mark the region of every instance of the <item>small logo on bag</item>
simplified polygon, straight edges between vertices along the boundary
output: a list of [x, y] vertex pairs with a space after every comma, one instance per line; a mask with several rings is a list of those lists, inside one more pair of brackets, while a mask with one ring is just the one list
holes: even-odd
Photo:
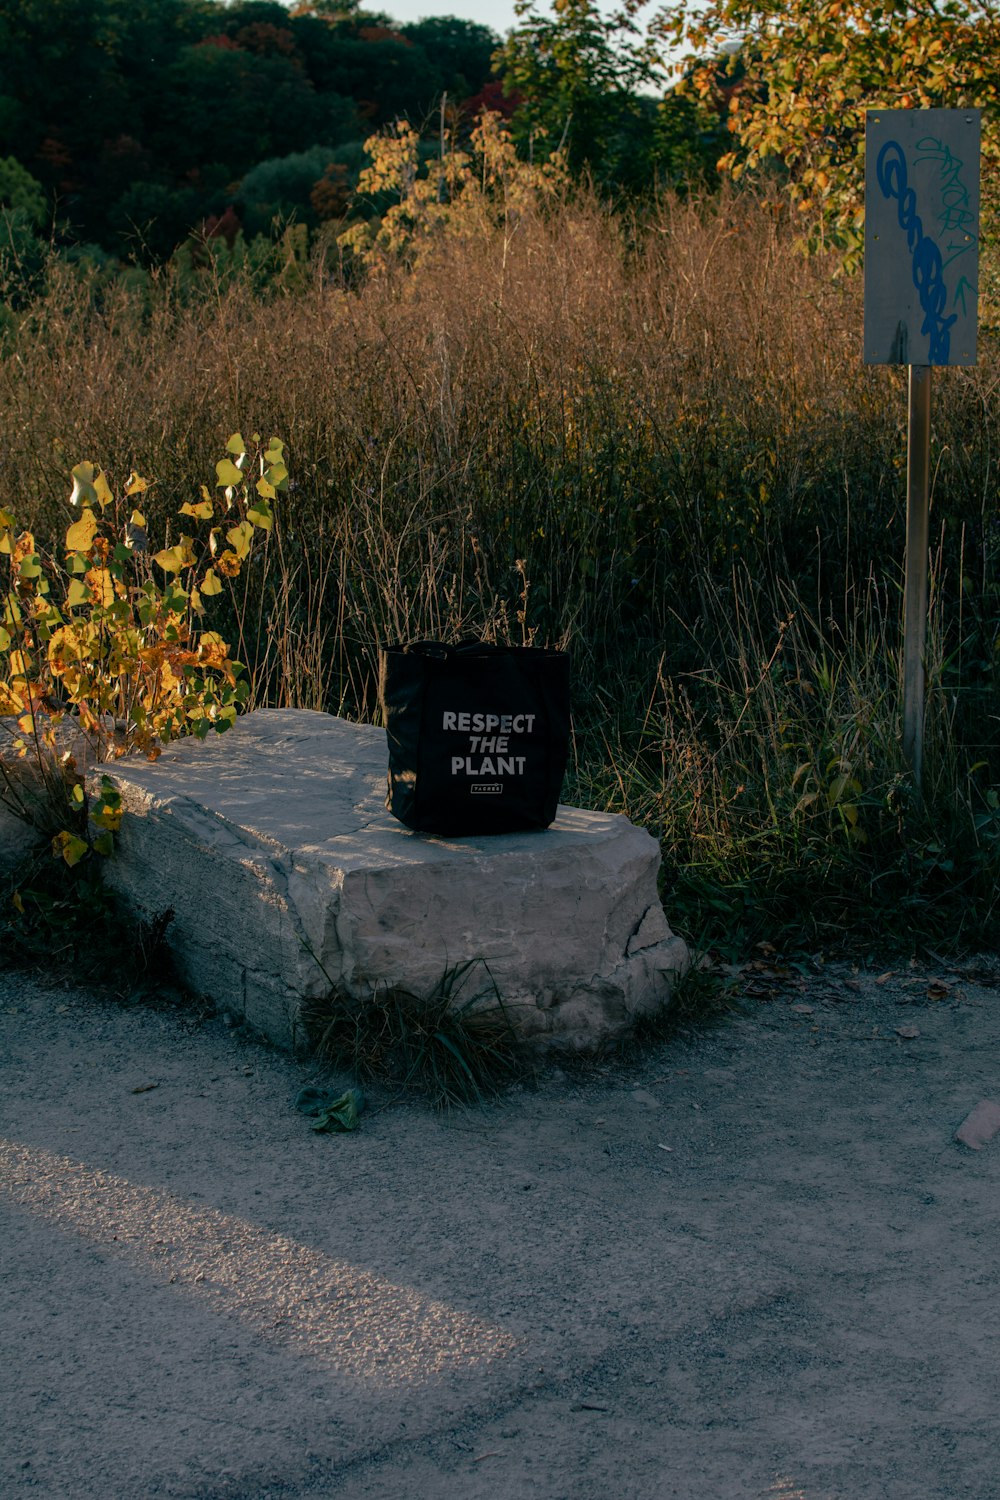
[[502, 793], [503, 789], [503, 784], [498, 782], [493, 783], [485, 783], [473, 784], [469, 790], [472, 795], [498, 795]]

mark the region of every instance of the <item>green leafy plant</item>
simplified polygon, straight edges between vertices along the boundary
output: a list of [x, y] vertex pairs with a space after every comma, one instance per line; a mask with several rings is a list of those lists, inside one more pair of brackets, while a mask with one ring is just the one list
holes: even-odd
[[418, 1090], [437, 1108], [485, 1103], [527, 1070], [523, 1047], [491, 976], [485, 988], [462, 997], [462, 992], [477, 965], [469, 961], [449, 968], [431, 993], [421, 996], [397, 986], [378, 985], [369, 997], [359, 1001], [337, 989], [306, 1006], [303, 1019], [312, 1050], [320, 1059], [351, 1070], [363, 1081], [379, 1083], [399, 1091]]

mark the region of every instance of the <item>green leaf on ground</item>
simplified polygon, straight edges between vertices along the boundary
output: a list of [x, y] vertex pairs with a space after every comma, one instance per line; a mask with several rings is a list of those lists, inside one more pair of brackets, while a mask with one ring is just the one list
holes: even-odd
[[295, 1106], [301, 1112], [313, 1117], [312, 1129], [317, 1132], [337, 1133], [351, 1131], [358, 1128], [360, 1114], [364, 1107], [365, 1101], [363, 1093], [357, 1089], [349, 1089], [336, 1097], [329, 1091], [313, 1087], [302, 1088], [296, 1097]]

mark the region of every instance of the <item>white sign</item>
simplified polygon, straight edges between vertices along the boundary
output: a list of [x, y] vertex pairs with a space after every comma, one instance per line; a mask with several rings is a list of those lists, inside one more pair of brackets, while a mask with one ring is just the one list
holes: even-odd
[[970, 365], [976, 363], [979, 226], [980, 113], [977, 109], [868, 110], [866, 130], [864, 318], [864, 361], [869, 364]]

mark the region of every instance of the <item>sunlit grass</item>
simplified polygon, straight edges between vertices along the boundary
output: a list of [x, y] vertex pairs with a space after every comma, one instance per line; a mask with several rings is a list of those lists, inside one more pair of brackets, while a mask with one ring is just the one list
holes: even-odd
[[905, 394], [901, 372], [861, 365], [861, 287], [801, 254], [780, 209], [748, 198], [665, 203], [643, 224], [616, 219], [580, 195], [549, 217], [525, 211], [513, 228], [443, 242], [413, 270], [391, 266], [364, 284], [344, 283], [336, 265], [318, 258], [294, 295], [208, 274], [198, 286], [166, 271], [141, 291], [85, 285], [60, 272], [10, 340], [0, 371], [6, 505], [43, 535], [62, 513], [68, 467], [82, 458], [155, 478], [147, 510], [164, 519], [197, 493], [223, 435], [242, 427], [286, 435], [293, 483], [273, 538], [255, 566], [242, 632], [258, 701], [375, 717], [377, 647], [398, 638], [478, 636], [565, 645], [573, 653], [575, 746], [567, 797], [627, 812], [662, 839], [667, 905], [677, 923], [737, 950], [762, 935], [823, 946], [880, 940], [986, 943], [996, 937], [1000, 767], [996, 704], [1000, 533], [994, 514], [1000, 412], [995, 335], [984, 331], [978, 368], [942, 372], [935, 387], [932, 608], [924, 801], [914, 798], [899, 746], [898, 659], [904, 518]]

